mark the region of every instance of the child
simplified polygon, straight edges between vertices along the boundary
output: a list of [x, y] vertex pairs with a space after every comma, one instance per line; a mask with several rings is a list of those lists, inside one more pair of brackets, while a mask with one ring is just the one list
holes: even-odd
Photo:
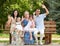
[[30, 30], [29, 28], [31, 37], [30, 39], [32, 39], [32, 33], [33, 31], [35, 35], [35, 31], [37, 31], [36, 27], [35, 29], [35, 24], [34, 19], [32, 15], [30, 15], [29, 17], [30, 25], [31, 23], [30, 28]]
[[20, 16], [18, 19], [17, 17], [16, 28], [18, 31], [18, 32], [23, 30], [22, 26], [21, 25], [21, 21]]
[[23, 28], [21, 24], [21, 20], [20, 17], [18, 18], [17, 19], [15, 30], [17, 35], [16, 39], [17, 43], [20, 42], [19, 44], [22, 44], [22, 37], [24, 36], [23, 33]]

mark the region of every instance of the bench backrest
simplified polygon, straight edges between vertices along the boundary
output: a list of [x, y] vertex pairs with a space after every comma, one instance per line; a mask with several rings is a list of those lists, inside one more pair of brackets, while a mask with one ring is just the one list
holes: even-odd
[[46, 21], [44, 22], [45, 26], [45, 33], [56, 33], [56, 22], [54, 21]]

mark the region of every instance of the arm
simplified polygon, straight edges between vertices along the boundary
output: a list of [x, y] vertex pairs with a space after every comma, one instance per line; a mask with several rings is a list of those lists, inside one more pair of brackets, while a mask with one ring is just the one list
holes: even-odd
[[42, 5], [42, 9], [43, 7], [46, 11], [46, 13], [44, 14], [48, 15], [49, 13], [49, 12], [45, 5]]
[[8, 20], [6, 24], [8, 26], [10, 26], [11, 22], [11, 18], [12, 17], [8, 16]]
[[23, 15], [21, 21], [25, 20], [24, 19]]

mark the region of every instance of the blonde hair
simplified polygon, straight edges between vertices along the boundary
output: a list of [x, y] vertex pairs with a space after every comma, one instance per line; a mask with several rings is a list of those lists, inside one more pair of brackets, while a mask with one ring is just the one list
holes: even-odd
[[28, 10], [27, 12], [26, 10], [24, 13], [24, 17], [26, 14], [29, 14]]

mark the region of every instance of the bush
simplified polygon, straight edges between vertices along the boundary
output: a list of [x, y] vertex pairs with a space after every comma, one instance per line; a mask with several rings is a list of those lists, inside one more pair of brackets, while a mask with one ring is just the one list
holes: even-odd
[[0, 33], [3, 33], [3, 30], [0, 30]]

